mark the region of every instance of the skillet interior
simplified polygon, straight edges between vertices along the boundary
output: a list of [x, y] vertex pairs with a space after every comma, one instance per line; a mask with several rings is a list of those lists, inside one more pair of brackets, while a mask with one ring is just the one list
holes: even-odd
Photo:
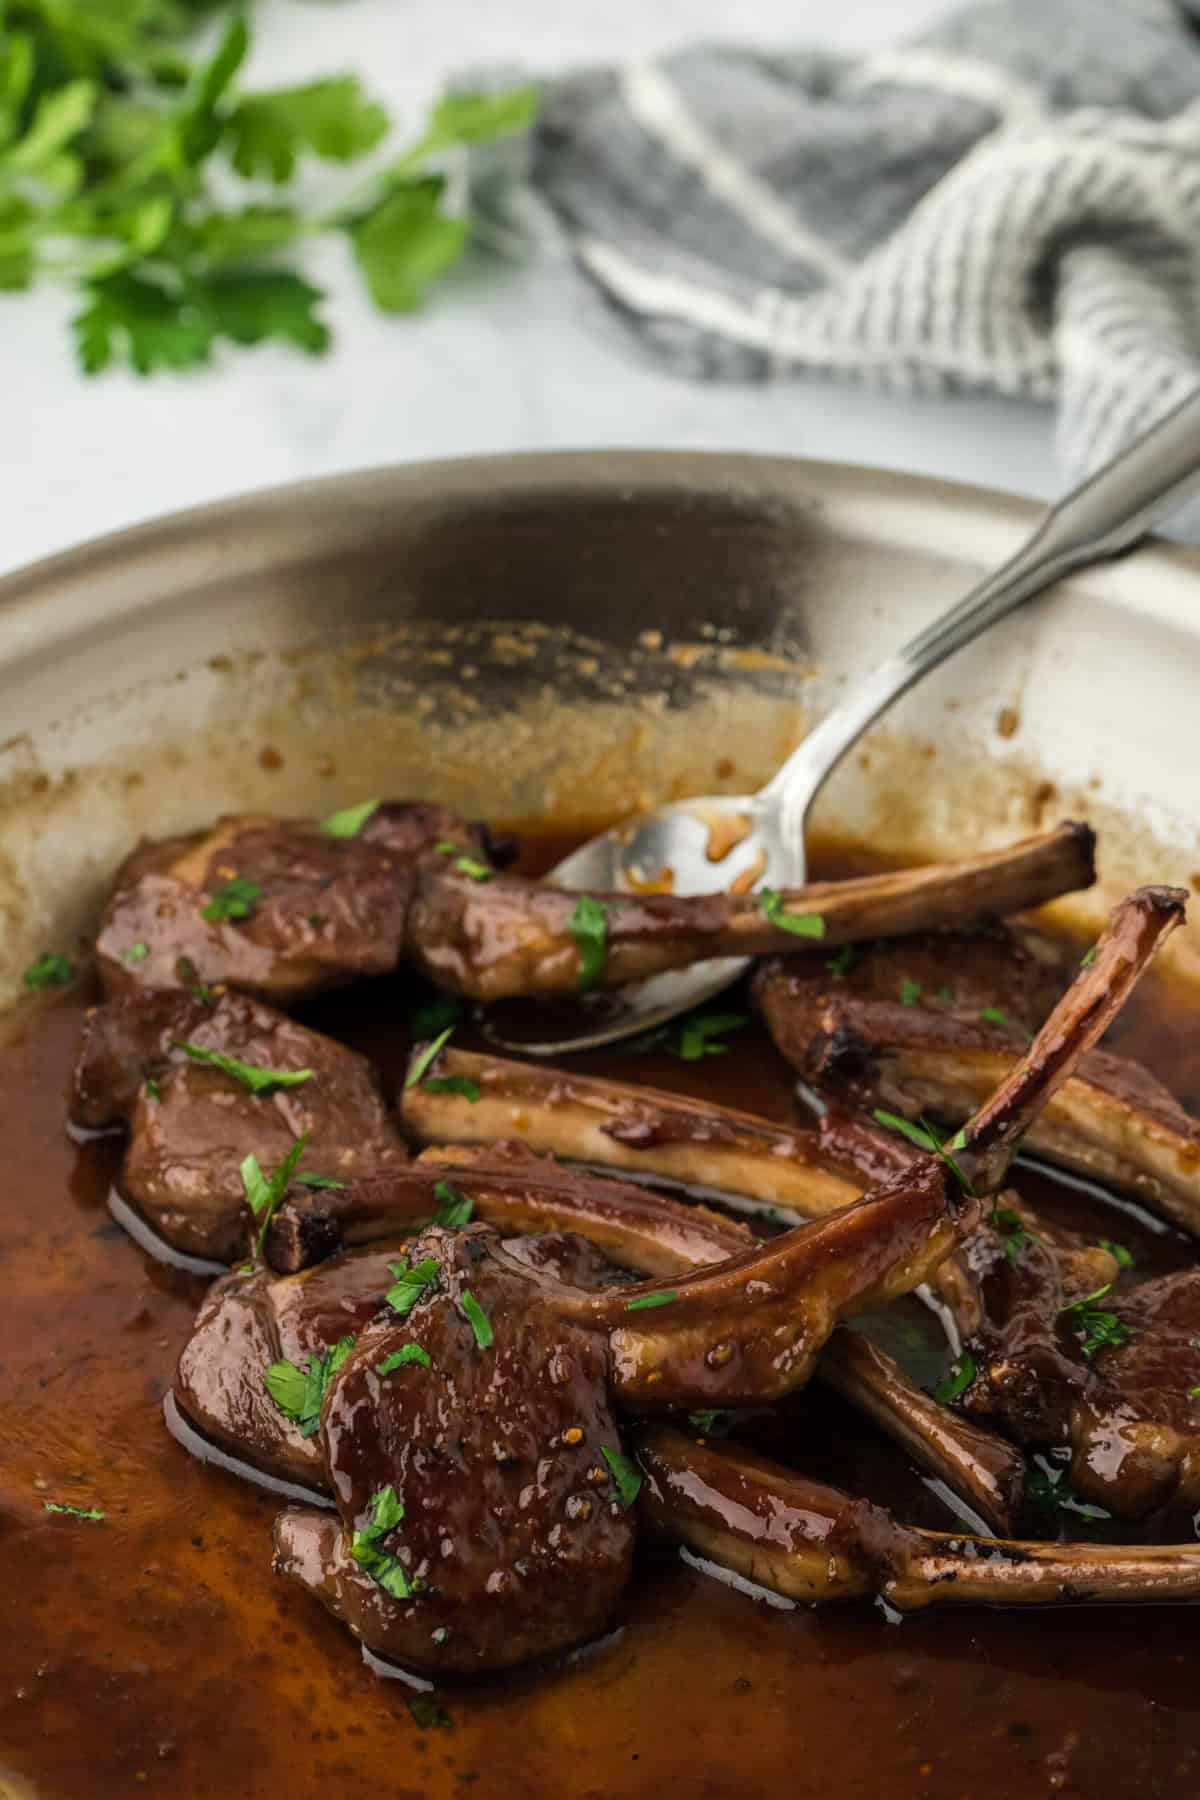
[[[9, 987], [32, 954], [87, 927], [112, 864], [139, 832], [179, 829], [230, 806], [323, 811], [371, 792], [426, 792], [498, 818], [604, 819], [647, 794], [743, 785], [762, 776], [842, 684], [1004, 554], [1033, 516], [1021, 503], [870, 473], [744, 459], [619, 456], [533, 459], [382, 473], [239, 502], [75, 553], [0, 586], [0, 708], [6, 724], [0, 821], [0, 903]], [[635, 1795], [671, 1781], [684, 1792], [753, 1793], [960, 1795], [993, 1757], [988, 1797], [1033, 1793], [1071, 1764], [1064, 1723], [1080, 1686], [1110, 1688], [1116, 1710], [1156, 1688], [1164, 1702], [1154, 1767], [1186, 1781], [1194, 1746], [1181, 1673], [1166, 1666], [1195, 1629], [1188, 1613], [1121, 1624], [1128, 1661], [1097, 1622], [972, 1618], [881, 1637], [874, 1617], [790, 1618], [764, 1650], [764, 1620], [739, 1596], [651, 1576], [627, 1641], [551, 1678], [450, 1706], [456, 1724], [415, 1737], [400, 1694], [378, 1690], [345, 1641], [263, 1577], [266, 1499], [240, 1489], [220, 1517], [193, 1515], [214, 1475], [175, 1464], [177, 1512], [113, 1521], [124, 1565], [132, 1536], [143, 1546], [136, 1591], [111, 1591], [95, 1541], [59, 1537], [80, 1629], [30, 1682], [57, 1684], [38, 1716], [65, 1739], [80, 1728], [71, 1693], [86, 1680], [93, 1723], [112, 1607], [136, 1617], [140, 1655], [111, 1657], [111, 1708], [94, 1745], [95, 1792], [215, 1793], [218, 1761], [246, 1795], [277, 1793], [284, 1766], [297, 1794], [368, 1792], [386, 1748], [392, 1793], [540, 1791]], [[829, 794], [822, 825], [882, 851], [937, 852], [1014, 836], [1034, 822], [1085, 811], [1102, 827], [1109, 890], [1137, 878], [1179, 879], [1198, 865], [1189, 742], [1200, 646], [1194, 627], [1195, 558], [1157, 549], [1034, 608], [921, 691]], [[37, 1457], [121, 1485], [130, 1466], [182, 1455], [162, 1440], [155, 1399], [194, 1295], [105, 1230], [100, 1189], [58, 1134], [59, 1099], [45, 1092], [76, 1030], [65, 1008], [7, 1093], [12, 1108], [46, 1119], [25, 1150], [71, 1201], [45, 1255], [73, 1309], [46, 1341]], [[71, 1388], [96, 1381], [86, 1411], [104, 1412], [106, 1369], [136, 1389], [131, 1436], [91, 1445], [73, 1437]], [[45, 1751], [45, 1794], [66, 1800], [80, 1759]], [[624, 1695], [640, 1686], [661, 1727], [652, 1740], [631, 1732]], [[0, 1484], [0, 1534], [25, 1528], [30, 1498]], [[45, 1328], [34, 1291], [12, 1297], [26, 1340]], [[231, 1735], [220, 1759], [203, 1757], [195, 1736], [226, 1718]], [[683, 1682], [678, 1651], [684, 1612], [703, 1629]], [[8, 1590], [2, 1630], [17, 1632], [32, 1598]], [[0, 1795], [26, 1793], [0, 1739]], [[176, 1627], [205, 1621], [202, 1654]], [[240, 1699], [249, 1683], [262, 1695], [257, 1721]]]

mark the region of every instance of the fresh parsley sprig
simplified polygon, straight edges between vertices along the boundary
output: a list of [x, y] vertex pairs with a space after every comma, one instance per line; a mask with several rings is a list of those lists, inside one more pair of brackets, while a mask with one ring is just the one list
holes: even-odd
[[329, 1349], [310, 1357], [304, 1370], [289, 1360], [276, 1361], [267, 1368], [264, 1377], [264, 1385], [280, 1410], [297, 1425], [301, 1436], [307, 1438], [314, 1435], [319, 1427], [322, 1402], [328, 1386], [354, 1347], [356, 1337], [352, 1334], [342, 1338]]
[[[527, 85], [500, 93], [452, 92], [437, 102], [423, 131], [368, 182], [317, 211], [303, 202], [295, 180], [308, 160], [346, 166], [381, 148], [391, 129], [390, 116], [351, 73], [255, 92], [238, 84], [251, 36], [241, 7], [202, 0], [7, 0], [0, 30], [0, 290], [25, 291], [44, 279], [66, 279], [84, 302], [71, 321], [79, 363], [87, 375], [124, 365], [141, 374], [203, 366], [220, 349], [274, 340], [319, 355], [332, 338], [319, 309], [326, 296], [302, 273], [301, 252], [316, 235], [342, 237], [375, 304], [389, 313], [408, 313], [463, 254], [471, 235], [471, 218], [453, 204], [440, 159], [466, 145], [524, 130], [536, 115], [537, 91]], [[195, 58], [190, 39], [199, 20], [215, 9], [227, 21], [208, 60]]]

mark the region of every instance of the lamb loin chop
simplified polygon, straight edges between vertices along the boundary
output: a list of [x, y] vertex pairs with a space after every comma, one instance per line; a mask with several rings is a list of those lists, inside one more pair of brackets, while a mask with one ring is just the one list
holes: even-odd
[[622, 984], [715, 955], [813, 949], [1033, 906], [1094, 880], [1093, 839], [1086, 827], [1070, 825], [1006, 849], [952, 864], [775, 894], [684, 897], [568, 894], [545, 885], [495, 874], [483, 830], [429, 805], [394, 802], [337, 815], [322, 827], [311, 821], [240, 817], [222, 819], [208, 834], [140, 846], [121, 868], [96, 941], [99, 966], [107, 991], [226, 984], [287, 1006], [325, 987], [415, 961], [442, 987], [479, 998], [563, 993]]
[[668, 1426], [655, 1425], [635, 1434], [636, 1456], [642, 1472], [641, 1507], [647, 1521], [689, 1545], [702, 1556], [788, 1598], [810, 1604], [877, 1595], [903, 1613], [940, 1605], [982, 1604], [1007, 1606], [1188, 1600], [1200, 1599], [1200, 1544], [1147, 1546], [1002, 1540], [928, 1531], [900, 1525], [882, 1508], [746, 1452], [696, 1442]]
[[[774, 961], [758, 971], [755, 994], [776, 1045], [806, 1079], [839, 1101], [916, 1118], [924, 1114], [953, 1123], [967, 1116], [1009, 1068], [1029, 1029], [1040, 1022], [1035, 1009], [1015, 1013], [1001, 986], [991, 988], [992, 1000], [968, 1014], [934, 1004], [906, 1004], [831, 985], [828, 976]], [[1026, 1148], [1134, 1198], [1194, 1235], [1200, 1235], [1200, 1126], [1153, 1075], [1134, 1061], [1094, 1048], [1031, 1129]], [[957, 964], [947, 966], [947, 978], [963, 987]], [[961, 969], [973, 967], [969, 946]], [[977, 983], [976, 995], [990, 991]]]
[[285, 1163], [299, 1138], [305, 1139], [303, 1166], [295, 1170], [297, 1179], [341, 1183], [404, 1166], [408, 1153], [367, 1059], [247, 995], [226, 991], [202, 998], [176, 990], [135, 990], [91, 1012], [86, 1021], [69, 1104], [72, 1121], [87, 1130], [127, 1124], [130, 1136], [117, 1191], [165, 1242], [188, 1254], [226, 1263], [245, 1253], [252, 1225], [245, 1169], [247, 1157], [268, 1171]]
[[[311, 1588], [373, 1648], [422, 1667], [495, 1667], [561, 1647], [601, 1628], [611, 1615], [628, 1573], [633, 1537], [621, 1509], [635, 1494], [612, 1412], [767, 1401], [802, 1383], [841, 1311], [905, 1290], [976, 1221], [981, 1197], [998, 1191], [1017, 1143], [1037, 1112], [1107, 1025], [1160, 942], [1182, 917], [1182, 894], [1149, 888], [1118, 907], [1096, 953], [1006, 1082], [948, 1147], [843, 1211], [679, 1280], [587, 1293], [520, 1264], [488, 1226], [432, 1227], [414, 1242], [388, 1303], [405, 1321], [368, 1326], [327, 1382], [319, 1411], [322, 1449], [341, 1515], [340, 1529], [311, 1510], [285, 1513], [277, 1526], [277, 1566]], [[1199, 1555], [1187, 1572], [1195, 1592]]]

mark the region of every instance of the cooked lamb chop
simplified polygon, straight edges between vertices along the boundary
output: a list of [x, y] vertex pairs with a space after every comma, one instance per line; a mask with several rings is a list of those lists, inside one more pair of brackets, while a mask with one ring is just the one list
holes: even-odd
[[643, 1429], [636, 1438], [637, 1457], [645, 1478], [639, 1495], [643, 1516], [708, 1558], [783, 1596], [809, 1605], [876, 1594], [904, 1613], [947, 1604], [1030, 1605], [1194, 1600], [1200, 1597], [1200, 1545], [1142, 1546], [1005, 1541], [921, 1530], [898, 1525], [884, 1509], [747, 1453], [701, 1444], [666, 1426]]
[[826, 953], [842, 945], [1023, 910], [1094, 881], [1094, 836], [1087, 826], [1067, 823], [1042, 836], [964, 861], [769, 894], [688, 896], [606, 894], [592, 897], [591, 942], [580, 943], [579, 895], [507, 878], [482, 884], [452, 872], [424, 868], [418, 876], [408, 931], [409, 952], [440, 987], [482, 999], [572, 993], [583, 987], [618, 986], [715, 956], [791, 952]]
[[[408, 1154], [367, 1059], [248, 996], [225, 991], [205, 1001], [175, 992], [131, 993], [94, 1011], [87, 1019], [73, 1086], [72, 1116], [86, 1127], [128, 1120], [131, 1137], [118, 1183], [119, 1192], [168, 1244], [191, 1255], [230, 1262], [245, 1251], [251, 1219], [241, 1167], [251, 1154], [265, 1173], [285, 1162], [298, 1137], [307, 1137], [302, 1173], [341, 1183], [405, 1166]], [[266, 1082], [258, 1093], [246, 1083]]]
[[532, 882], [493, 876], [481, 831], [436, 808], [395, 803], [377, 808], [354, 836], [333, 835], [311, 821], [232, 817], [196, 838], [140, 847], [121, 869], [96, 945], [108, 991], [226, 983], [285, 1005], [338, 982], [391, 970], [407, 955], [449, 989], [487, 999], [612, 986], [719, 954], [811, 949], [1028, 907], [1090, 883], [1094, 876], [1092, 833], [1071, 824], [1013, 847], [955, 864], [759, 896], [578, 896]]
[[465, 1672], [507, 1667], [594, 1637], [609, 1623], [630, 1575], [635, 1525], [620, 1493], [620, 1439], [609, 1396], [604, 1338], [564, 1322], [540, 1303], [543, 1282], [553, 1291], [553, 1280], [512, 1260], [487, 1227], [450, 1233], [434, 1226], [410, 1246], [410, 1270], [435, 1269], [403, 1321], [385, 1321], [365, 1329], [334, 1377], [322, 1413], [321, 1440], [341, 1522], [308, 1509], [289, 1509], [276, 1523], [276, 1568], [309, 1588], [374, 1651], [414, 1667]]
[[[637, 1273], [670, 1274], [716, 1263], [746, 1246], [745, 1232], [702, 1208], [689, 1208], [615, 1184], [580, 1180], [505, 1146], [490, 1146], [488, 1163], [479, 1152], [459, 1151], [469, 1161], [447, 1168], [445, 1149], [413, 1171], [426, 1177], [407, 1223], [414, 1229], [436, 1208], [466, 1206], [505, 1233], [528, 1226], [533, 1208], [554, 1206], [578, 1228], [576, 1232], [508, 1237], [508, 1254], [550, 1268], [558, 1280], [577, 1288], [599, 1289], [629, 1278], [577, 1233], [596, 1232]], [[236, 1452], [238, 1411], [226, 1416], [230, 1397], [261, 1388], [266, 1344], [283, 1342], [274, 1321], [276, 1312], [289, 1321], [290, 1343], [314, 1355], [331, 1351], [347, 1327], [324, 1306], [325, 1289], [313, 1272], [271, 1284], [261, 1272], [216, 1283], [180, 1366], [175, 1396], [185, 1412], [210, 1436]], [[1007, 1529], [1024, 1464], [1011, 1446], [928, 1399], [885, 1356], [864, 1344], [855, 1351], [852, 1334], [843, 1326], [824, 1355], [818, 1373], [901, 1442], [906, 1450], [999, 1529]], [[400, 1223], [392, 1214], [390, 1247], [365, 1258], [361, 1251], [320, 1266], [341, 1271], [332, 1288], [341, 1304], [349, 1283], [360, 1283], [364, 1318], [380, 1302], [379, 1257], [394, 1257]], [[264, 1460], [264, 1434], [258, 1421], [249, 1460], [284, 1480], [298, 1473], [284, 1460]], [[542, 1178], [543, 1187], [488, 1183], [511, 1159], [516, 1174]], [[265, 1321], [256, 1331], [240, 1324], [248, 1306]], [[301, 1361], [296, 1347], [273, 1352]], [[476, 1181], [463, 1180], [464, 1171], [475, 1170]]]
[[467, 823], [445, 808], [423, 802], [390, 802], [376, 807], [351, 835], [336, 834], [312, 821], [248, 815], [222, 818], [210, 831], [138, 847], [121, 867], [96, 941], [100, 972], [110, 994], [137, 988], [196, 988], [223, 982], [283, 1004], [355, 977], [389, 972], [400, 959], [415, 873], [428, 862], [443, 868], [460, 856], [487, 872], [489, 841], [484, 827]]
[[[954, 1122], [968, 1115], [1010, 1066], [1024, 1038], [1005, 1021], [957, 1017], [941, 1010], [828, 992], [814, 1002], [813, 988], [777, 963], [762, 972], [755, 991], [773, 1037], [789, 1061], [825, 1091], [868, 1107], [881, 1107], [912, 1118], [924, 1114]], [[1137, 1063], [1104, 1050], [1093, 1049], [1030, 1131], [1026, 1148], [1135, 1198], [1194, 1235], [1200, 1235], [1200, 1126], [1155, 1077]]]

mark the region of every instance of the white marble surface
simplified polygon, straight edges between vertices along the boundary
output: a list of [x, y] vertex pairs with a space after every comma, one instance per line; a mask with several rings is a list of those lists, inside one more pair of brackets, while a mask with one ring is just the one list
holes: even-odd
[[[487, 262], [450, 281], [420, 318], [396, 321], [374, 314], [333, 246], [313, 269], [332, 294], [327, 312], [339, 339], [332, 354], [313, 361], [273, 348], [235, 355], [201, 375], [140, 380], [119, 373], [88, 382], [75, 372], [66, 335], [70, 298], [47, 289], [32, 299], [0, 297], [0, 412], [4, 436], [0, 513], [0, 571], [151, 515], [256, 487], [383, 462], [517, 449], [627, 445], [760, 450], [904, 467], [1046, 496], [1058, 486], [1047, 413], [987, 398], [942, 401], [902, 399], [812, 380], [761, 387], [688, 385], [632, 360], [579, 313], [572, 292], [540, 269]], [[521, 63], [537, 71], [642, 55], [701, 37], [788, 44], [812, 39], [870, 51], [944, 12], [944, 0], [842, 0], [837, 8], [786, 0], [556, 0], [311, 0], [261, 0], [253, 76], [272, 83], [356, 66], [405, 120], [414, 120], [448, 73], [473, 64]]]

